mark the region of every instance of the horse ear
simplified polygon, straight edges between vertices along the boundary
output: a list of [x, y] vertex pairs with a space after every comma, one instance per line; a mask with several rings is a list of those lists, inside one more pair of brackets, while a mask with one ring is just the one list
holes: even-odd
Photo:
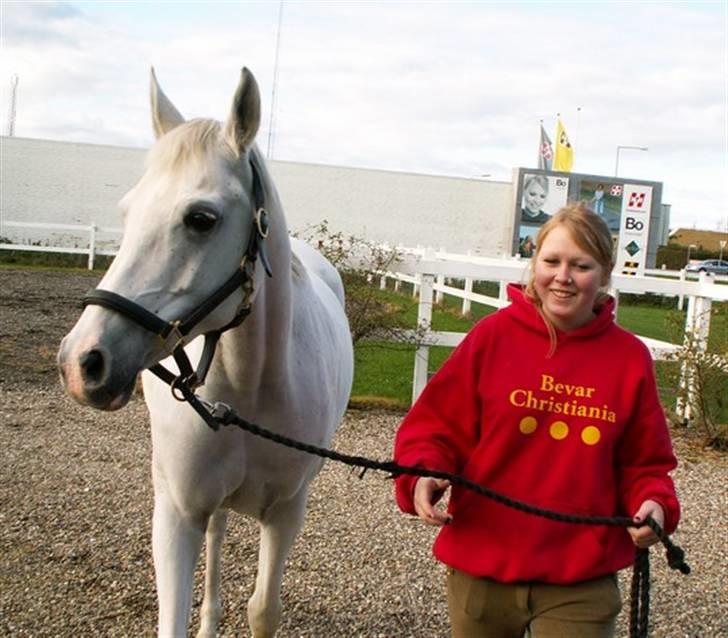
[[163, 135], [185, 121], [183, 117], [161, 89], [157, 81], [155, 72], [153, 67], [151, 68], [150, 89], [151, 107], [153, 128], [155, 136], [158, 140]]
[[258, 85], [253, 75], [247, 68], [242, 68], [240, 80], [233, 101], [232, 107], [225, 126], [225, 135], [228, 141], [239, 154], [252, 145], [260, 126], [261, 116], [260, 94]]

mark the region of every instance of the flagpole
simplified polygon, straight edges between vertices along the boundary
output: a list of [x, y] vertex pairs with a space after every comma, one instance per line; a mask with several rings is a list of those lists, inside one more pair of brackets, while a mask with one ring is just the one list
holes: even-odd
[[574, 145], [573, 144], [574, 151], [575, 156], [578, 148], [578, 141], [579, 137], [580, 123], [581, 107], [577, 105], [577, 118], [575, 138]]
[[537, 162], [536, 166], [541, 170], [542, 162], [542, 155], [543, 151], [542, 146], [542, 135], [541, 131], [543, 128], [543, 119], [538, 120], [540, 124], [539, 133], [539, 150], [538, 155]]

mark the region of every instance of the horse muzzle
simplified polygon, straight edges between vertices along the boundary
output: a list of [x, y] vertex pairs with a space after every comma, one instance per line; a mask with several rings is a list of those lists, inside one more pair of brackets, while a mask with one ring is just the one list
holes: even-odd
[[127, 404], [134, 390], [137, 372], [126, 365], [120, 365], [114, 361], [108, 348], [97, 343], [92, 345], [76, 343], [72, 332], [62, 340], [57, 359], [61, 380], [66, 391], [72, 398], [81, 404], [104, 410], [117, 410]]

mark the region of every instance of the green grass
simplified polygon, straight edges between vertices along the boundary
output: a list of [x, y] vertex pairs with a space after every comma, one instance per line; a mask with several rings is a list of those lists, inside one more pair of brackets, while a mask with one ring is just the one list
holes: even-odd
[[[83, 254], [47, 253], [31, 251], [0, 250], [0, 268], [31, 270], [66, 270], [75, 271], [84, 270], [88, 272], [88, 256]], [[112, 260], [110, 256], [99, 255], [95, 256], [93, 272], [102, 273], [106, 271]]]
[[667, 309], [659, 307], [635, 305], [631, 306], [620, 303], [617, 313], [617, 320], [620, 325], [630, 331], [639, 335], [673, 343], [677, 342], [676, 326], [684, 327], [685, 319], [685, 314], [673, 309]]
[[[411, 402], [415, 347], [381, 342], [368, 342], [357, 345], [355, 352], [355, 376], [352, 391], [352, 405], [379, 405], [393, 409], [406, 410]], [[429, 358], [429, 370], [436, 370], [440, 368], [451, 352], [451, 347], [430, 347]]]

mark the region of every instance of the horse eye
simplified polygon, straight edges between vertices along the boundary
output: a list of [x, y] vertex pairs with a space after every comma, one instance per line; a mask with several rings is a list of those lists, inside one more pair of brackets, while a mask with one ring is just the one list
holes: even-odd
[[213, 213], [209, 211], [200, 209], [194, 209], [185, 215], [184, 220], [185, 226], [197, 232], [203, 233], [211, 230], [217, 222], [217, 216]]

